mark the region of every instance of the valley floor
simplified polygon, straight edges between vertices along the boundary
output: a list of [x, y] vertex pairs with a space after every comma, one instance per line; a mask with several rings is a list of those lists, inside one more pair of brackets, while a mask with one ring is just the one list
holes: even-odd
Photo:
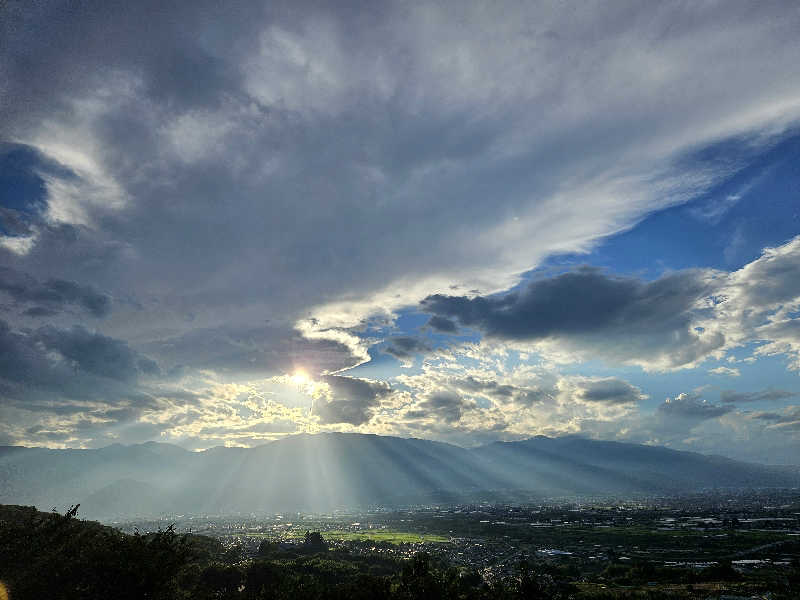
[[[562, 597], [589, 598], [704, 598], [726, 593], [752, 598], [784, 593], [800, 598], [797, 578], [800, 567], [800, 492], [793, 490], [699, 494], [686, 497], [513, 505], [483, 503], [455, 506], [422, 506], [400, 511], [381, 509], [320, 515], [292, 514], [172, 517], [178, 530], [214, 537], [244, 561], [307, 551], [306, 532], [320, 532], [330, 556], [406, 562], [423, 553], [436, 563], [476, 578], [486, 585], [519, 581], [521, 564], [527, 564], [548, 581], [563, 584]], [[155, 520], [116, 524], [124, 531], [156, 529], [167, 521]]]

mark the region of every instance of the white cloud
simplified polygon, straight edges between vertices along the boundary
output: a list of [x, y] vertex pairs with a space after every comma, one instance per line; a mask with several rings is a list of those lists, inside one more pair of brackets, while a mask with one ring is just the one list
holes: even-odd
[[709, 370], [709, 373], [716, 375], [734, 377], [738, 377], [742, 374], [738, 368], [732, 367], [718, 366], [720, 367], [713, 368]]
[[728, 348], [754, 341], [764, 342], [755, 349], [755, 356], [782, 354], [788, 355], [790, 369], [800, 369], [800, 320], [794, 315], [800, 307], [800, 235], [782, 245], [765, 249], [760, 257], [736, 271], [732, 272], [716, 294], [718, 299], [713, 311], [713, 317], [705, 324], [725, 334]]

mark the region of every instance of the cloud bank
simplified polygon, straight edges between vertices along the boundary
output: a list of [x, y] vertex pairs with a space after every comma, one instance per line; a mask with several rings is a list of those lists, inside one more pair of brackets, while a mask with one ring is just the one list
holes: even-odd
[[[332, 427], [446, 437], [465, 443], [536, 432], [610, 434], [612, 425], [636, 414], [648, 394], [618, 374], [583, 376], [543, 367], [587, 360], [659, 371], [690, 369], [738, 348], [752, 347], [752, 357], [786, 356], [790, 367], [800, 369], [798, 239], [776, 246], [733, 273], [700, 268], [666, 273], [652, 281], [589, 267], [529, 281], [525, 275], [556, 253], [587, 253], [608, 237], [632, 228], [650, 213], [697, 198], [795, 131], [800, 117], [799, 14], [781, 2], [646, 6], [634, 3], [570, 5], [403, 4], [235, 3], [200, 2], [108, 2], [8, 4], [0, 21], [2, 97], [0, 101], [0, 283], [3, 356], [0, 368], [0, 434], [6, 442], [87, 444], [164, 436], [196, 446], [225, 441], [250, 445], [290, 431]], [[368, 349], [377, 346], [410, 366], [409, 372], [370, 379], [343, 375], [342, 370], [372, 359]], [[319, 386], [309, 393], [275, 379], [303, 369]], [[421, 306], [428, 324], [403, 329], [401, 314]], [[697, 214], [712, 222], [739, 200]], [[673, 391], [672, 411], [698, 408]], [[467, 331], [485, 336], [476, 347], [453, 335]], [[512, 354], [530, 373], [505, 364]]]

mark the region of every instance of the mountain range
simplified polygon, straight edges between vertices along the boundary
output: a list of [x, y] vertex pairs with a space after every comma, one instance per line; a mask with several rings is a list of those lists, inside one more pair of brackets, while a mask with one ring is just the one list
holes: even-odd
[[718, 488], [800, 487], [800, 468], [772, 467], [654, 446], [592, 440], [571, 436], [551, 438], [541, 436], [518, 442], [497, 442], [469, 449], [434, 441], [361, 434], [327, 433], [295, 435], [254, 448], [218, 447], [195, 453], [174, 445], [152, 442], [128, 446], [116, 444], [96, 450], [0, 447], [0, 504], [24, 504], [47, 510], [81, 503], [81, 516], [102, 519], [181, 513], [188, 514], [262, 513], [276, 511], [328, 511], [332, 509], [484, 500], [509, 501], [559, 496], [589, 496], [686, 493]]

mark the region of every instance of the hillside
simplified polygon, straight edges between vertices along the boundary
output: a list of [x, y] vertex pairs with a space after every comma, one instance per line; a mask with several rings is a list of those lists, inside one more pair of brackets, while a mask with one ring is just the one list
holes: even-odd
[[497, 499], [510, 492], [531, 496], [688, 492], [711, 488], [794, 487], [800, 483], [797, 470], [763, 466], [664, 448], [593, 440], [575, 437], [551, 438], [539, 437], [517, 442], [499, 442], [472, 449], [431, 441], [361, 434], [322, 434], [293, 436], [251, 449], [217, 447], [203, 452], [190, 452], [173, 445], [154, 443], [129, 446], [115, 445], [95, 450], [51, 450], [35, 448], [0, 448], [0, 503], [33, 505], [46, 510], [82, 502], [82, 514], [92, 518], [131, 517], [173, 512], [212, 513], [291, 510], [318, 511], [375, 504], [394, 505], [482, 498], [491, 490]]

